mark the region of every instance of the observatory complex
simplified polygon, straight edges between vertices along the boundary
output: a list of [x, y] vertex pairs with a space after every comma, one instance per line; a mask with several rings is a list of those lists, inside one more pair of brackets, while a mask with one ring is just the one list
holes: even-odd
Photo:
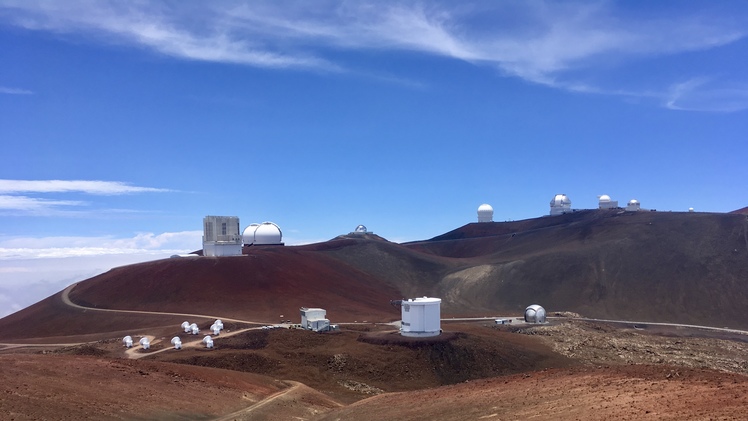
[[242, 254], [242, 237], [240, 234], [239, 218], [235, 216], [205, 216], [203, 223], [204, 230], [203, 241], [203, 256], [237, 256]]

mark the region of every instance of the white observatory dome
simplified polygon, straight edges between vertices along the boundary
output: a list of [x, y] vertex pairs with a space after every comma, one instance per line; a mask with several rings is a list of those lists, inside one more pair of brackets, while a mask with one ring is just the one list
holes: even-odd
[[628, 211], [637, 211], [641, 209], [639, 201], [635, 199], [631, 199], [628, 203], [626, 209]]
[[362, 225], [358, 225], [353, 232], [362, 234], [367, 233], [367, 229], [366, 226]]
[[550, 215], [558, 215], [572, 211], [571, 210], [571, 200], [564, 194], [556, 194], [550, 203], [551, 210], [550, 211]]
[[254, 244], [261, 245], [282, 244], [282, 233], [280, 227], [272, 222], [264, 222], [256, 228], [254, 235]]
[[525, 311], [525, 321], [528, 323], [546, 323], [546, 312], [544, 308], [539, 305], [535, 304], [527, 307]]
[[488, 204], [483, 204], [479, 206], [477, 212], [478, 218], [478, 222], [493, 222], [493, 217], [494, 211], [492, 207]]
[[611, 199], [609, 195], [601, 195], [599, 198], [599, 202], [602, 203], [607, 203], [611, 201]]
[[253, 223], [246, 227], [243, 232], [242, 236], [243, 244], [246, 245], [250, 245], [254, 243], [254, 236], [256, 229], [261, 225], [257, 223]]

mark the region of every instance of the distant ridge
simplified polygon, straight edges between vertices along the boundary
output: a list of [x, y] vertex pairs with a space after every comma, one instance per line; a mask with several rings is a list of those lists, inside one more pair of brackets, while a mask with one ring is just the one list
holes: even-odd
[[732, 214], [737, 214], [748, 215], [748, 207], [746, 207], [730, 212]]
[[[343, 235], [328, 241], [308, 245], [250, 249], [248, 255], [231, 257], [173, 258], [121, 267], [79, 283], [69, 295], [75, 304], [98, 308], [183, 313], [211, 314], [264, 323], [298, 319], [298, 307], [325, 307], [331, 322], [390, 321], [399, 319], [399, 311], [389, 305], [389, 300], [422, 296], [442, 297], [442, 316], [520, 315], [528, 304], [541, 303], [549, 312], [570, 311], [597, 318], [748, 328], [748, 220], [741, 214], [670, 212], [628, 212], [620, 210], [591, 210], [511, 222], [471, 223], [426, 241], [398, 244], [374, 235]], [[35, 337], [125, 330], [127, 317], [114, 318], [70, 308], [60, 303], [59, 296], [54, 296], [0, 320], [0, 331], [6, 337]]]

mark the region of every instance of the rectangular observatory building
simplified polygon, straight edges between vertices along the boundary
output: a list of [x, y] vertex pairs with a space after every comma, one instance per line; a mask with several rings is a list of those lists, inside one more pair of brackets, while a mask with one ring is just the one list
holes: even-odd
[[301, 321], [301, 327], [308, 330], [311, 330], [316, 332], [329, 330], [330, 323], [326, 316], [326, 310], [319, 308], [307, 308], [303, 307], [300, 309]]
[[242, 238], [240, 228], [239, 218], [235, 216], [205, 216], [203, 223], [204, 232], [203, 239], [203, 256], [233, 256], [242, 255]]

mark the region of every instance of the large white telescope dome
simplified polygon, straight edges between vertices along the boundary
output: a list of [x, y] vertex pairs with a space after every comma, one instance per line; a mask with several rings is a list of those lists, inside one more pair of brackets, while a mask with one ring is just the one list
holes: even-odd
[[258, 226], [254, 233], [254, 244], [261, 245], [282, 244], [282, 234], [281, 230], [279, 226], [272, 222], [264, 222]]
[[550, 215], [559, 215], [564, 213], [571, 212], [571, 200], [564, 194], [556, 194], [550, 203]]
[[243, 232], [242, 236], [242, 240], [244, 245], [250, 245], [254, 243], [254, 237], [256, 229], [261, 225], [257, 223], [253, 223], [246, 227]]
[[483, 204], [479, 206], [477, 212], [478, 218], [478, 222], [492, 222], [493, 220], [494, 209], [488, 204]]

